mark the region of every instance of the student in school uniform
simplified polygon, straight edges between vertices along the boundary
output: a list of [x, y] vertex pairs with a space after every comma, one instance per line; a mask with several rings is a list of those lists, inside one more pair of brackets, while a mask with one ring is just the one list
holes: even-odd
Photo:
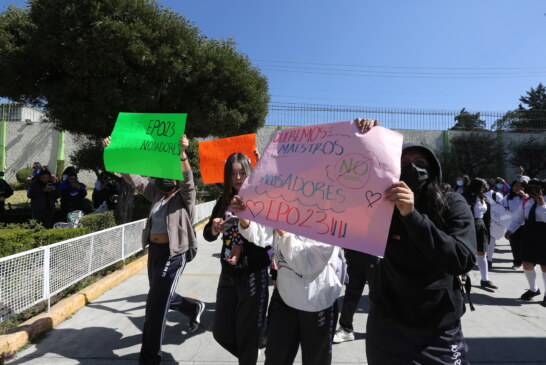
[[[488, 185], [488, 190], [484, 194], [490, 206], [498, 205], [502, 206], [503, 195], [500, 193], [494, 190], [495, 186], [495, 179], [489, 179], [487, 183]], [[496, 243], [496, 239], [491, 234], [490, 237], [487, 248], [487, 262], [488, 270], [492, 269], [493, 265], [493, 259]]]
[[[506, 238], [510, 238], [517, 229], [522, 229], [522, 256], [524, 273], [529, 285], [529, 289], [519, 298], [527, 301], [541, 294], [537, 284], [535, 266], [540, 265], [546, 294], [546, 205], [544, 198], [546, 190], [546, 180], [539, 181], [535, 180], [530, 182], [526, 187], [526, 191], [531, 199], [520, 205], [512, 217], [512, 221], [506, 233]], [[541, 303], [546, 308], [546, 295]]]
[[491, 289], [499, 289], [488, 279], [488, 267], [485, 254], [487, 250], [487, 246], [490, 240], [490, 224], [491, 220], [490, 205], [484, 194], [487, 189], [487, 184], [485, 180], [478, 178], [473, 179], [463, 195], [469, 205], [474, 217], [474, 223], [476, 232], [477, 252], [477, 262], [481, 276], [480, 284], [482, 288]]
[[[518, 180], [514, 180], [510, 187], [510, 191], [503, 199], [502, 204], [504, 208], [514, 214], [519, 207], [523, 204], [524, 199], [528, 198], [524, 190], [527, 184], [528, 180], [521, 178]], [[518, 270], [522, 264], [521, 249], [521, 235], [523, 231], [521, 226], [509, 235], [509, 241], [513, 257], [513, 261], [512, 270]]]

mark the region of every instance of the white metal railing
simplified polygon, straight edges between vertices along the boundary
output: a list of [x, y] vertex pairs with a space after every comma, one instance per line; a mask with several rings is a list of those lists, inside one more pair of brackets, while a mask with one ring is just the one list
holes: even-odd
[[[47, 301], [49, 309], [51, 297], [88, 276], [102, 269], [122, 260], [142, 250], [141, 235], [145, 225], [145, 219], [132, 222], [53, 244], [41, 247], [6, 257], [0, 259], [0, 323], [5, 320], [43, 301]], [[209, 217], [215, 202], [211, 201], [196, 206], [194, 223]]]

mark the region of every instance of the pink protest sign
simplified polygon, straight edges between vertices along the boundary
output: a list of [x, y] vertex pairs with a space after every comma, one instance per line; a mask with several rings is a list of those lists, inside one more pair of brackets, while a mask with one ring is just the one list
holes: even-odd
[[393, 182], [398, 181], [400, 173], [400, 160], [403, 135], [381, 127], [375, 127], [365, 134], [361, 134], [353, 122], [341, 122], [281, 130], [276, 133], [266, 148], [254, 171], [244, 184], [239, 192], [248, 206], [239, 216], [270, 226], [323, 242], [379, 256], [384, 254], [394, 204], [383, 199], [384, 192]]

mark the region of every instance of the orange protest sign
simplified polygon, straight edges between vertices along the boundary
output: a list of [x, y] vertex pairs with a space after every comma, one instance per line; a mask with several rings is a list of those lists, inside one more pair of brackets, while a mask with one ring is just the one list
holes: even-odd
[[200, 170], [204, 184], [221, 183], [225, 180], [223, 176], [225, 161], [232, 153], [238, 152], [246, 154], [251, 160], [253, 167], [256, 163], [256, 158], [254, 154], [256, 147], [256, 134], [249, 134], [245, 135], [207, 141], [199, 142], [199, 148]]

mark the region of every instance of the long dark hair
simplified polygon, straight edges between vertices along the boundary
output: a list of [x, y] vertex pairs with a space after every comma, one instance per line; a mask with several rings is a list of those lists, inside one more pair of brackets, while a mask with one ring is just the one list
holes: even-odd
[[510, 185], [510, 191], [508, 195], [508, 200], [511, 200], [517, 196], [514, 190], [514, 187], [516, 183], [522, 184], [521, 185], [524, 190], [527, 185], [527, 182], [524, 180], [518, 179], [520, 180], [514, 180]]
[[242, 153], [232, 153], [227, 159], [225, 163], [224, 170], [224, 180], [223, 193], [221, 199], [221, 205], [222, 211], [225, 211], [230, 204], [233, 197], [237, 192], [233, 189], [231, 182], [232, 182], [233, 162], [240, 162], [247, 176], [248, 177], [252, 171], [252, 166], [249, 157]]
[[416, 200], [415, 207], [422, 213], [426, 213], [435, 225], [439, 227], [445, 227], [445, 222], [444, 215], [448, 208], [448, 206], [438, 178], [434, 177], [427, 180], [427, 181], [421, 189], [416, 195]]
[[476, 198], [479, 198], [482, 203], [486, 198], [483, 191], [483, 187], [487, 185], [487, 183], [484, 179], [478, 178], [474, 178], [470, 183], [467, 189], [463, 192], [463, 196], [472, 208], [476, 202]]

